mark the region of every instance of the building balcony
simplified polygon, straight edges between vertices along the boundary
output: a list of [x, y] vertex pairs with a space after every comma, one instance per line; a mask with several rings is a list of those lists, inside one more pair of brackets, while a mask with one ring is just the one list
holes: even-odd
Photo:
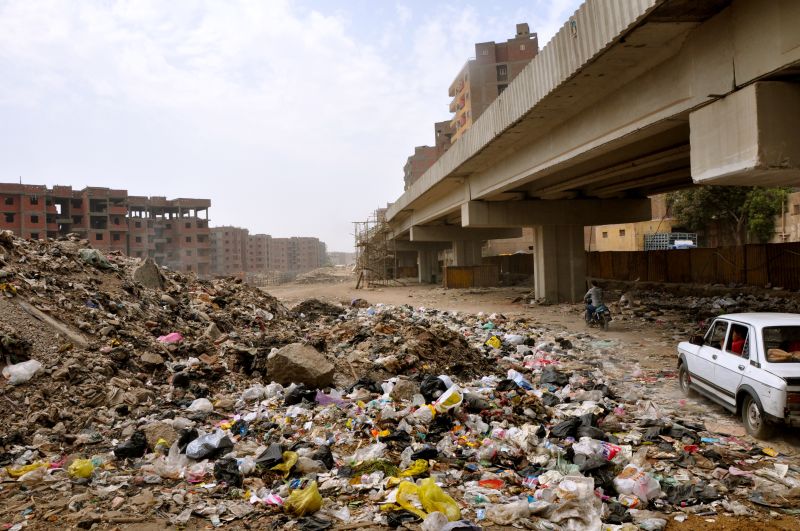
[[125, 216], [127, 215], [127, 207], [123, 206], [110, 206], [108, 209], [108, 213], [112, 215], [116, 215]]

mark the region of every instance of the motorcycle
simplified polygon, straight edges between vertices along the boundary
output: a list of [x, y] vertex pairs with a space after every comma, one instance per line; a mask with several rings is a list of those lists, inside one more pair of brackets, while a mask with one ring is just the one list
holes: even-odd
[[[609, 324], [612, 318], [609, 308], [604, 304], [600, 304], [588, 317], [587, 322], [587, 326], [599, 326], [604, 330], [608, 330]], [[588, 307], [590, 301], [585, 301]]]

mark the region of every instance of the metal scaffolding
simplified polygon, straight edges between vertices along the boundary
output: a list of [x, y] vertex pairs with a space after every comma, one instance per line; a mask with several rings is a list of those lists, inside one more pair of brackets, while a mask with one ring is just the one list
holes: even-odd
[[386, 209], [378, 209], [364, 222], [354, 222], [354, 228], [356, 256], [356, 271], [357, 278], [356, 289], [376, 285], [386, 285], [394, 282], [397, 269], [397, 258], [393, 243], [389, 238], [390, 230], [385, 218]]

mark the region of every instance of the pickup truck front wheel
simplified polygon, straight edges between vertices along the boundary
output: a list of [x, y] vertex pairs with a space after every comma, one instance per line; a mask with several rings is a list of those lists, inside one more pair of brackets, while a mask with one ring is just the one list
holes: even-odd
[[770, 437], [773, 431], [773, 425], [767, 419], [760, 404], [748, 393], [744, 399], [742, 406], [742, 420], [747, 432], [752, 436], [758, 439], [766, 439]]

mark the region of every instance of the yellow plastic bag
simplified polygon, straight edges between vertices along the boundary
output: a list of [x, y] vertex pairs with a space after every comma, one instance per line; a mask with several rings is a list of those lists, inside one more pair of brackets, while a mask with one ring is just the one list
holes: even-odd
[[428, 515], [423, 511], [414, 506], [409, 496], [415, 495], [419, 496], [419, 487], [415, 484], [409, 481], [403, 481], [398, 487], [397, 504], [404, 509], [416, 515], [424, 520]]
[[442, 513], [447, 517], [449, 521], [456, 521], [461, 519], [460, 509], [456, 501], [436, 485], [433, 478], [427, 478], [422, 480], [418, 488], [420, 500], [425, 510], [430, 513], [438, 511]]
[[[313, 481], [304, 489], [296, 489], [287, 497], [284, 503], [284, 508], [292, 514], [299, 517], [316, 512], [321, 508], [323, 500], [318, 490], [317, 482]], [[290, 454], [295, 452], [286, 452]]]
[[14, 468], [6, 467], [8, 474], [13, 478], [18, 478], [31, 471], [35, 470], [39, 468], [43, 468], [48, 466], [48, 464], [44, 462], [38, 462], [18, 467]]
[[436, 412], [440, 413], [444, 413], [449, 410], [459, 406], [462, 402], [463, 398], [457, 386], [453, 385], [437, 399], [434, 405]]
[[91, 477], [94, 469], [95, 468], [93, 462], [89, 459], [76, 459], [68, 466], [68, 473], [71, 477], [78, 478], [87, 478]]
[[406, 469], [399, 473], [399, 477], [411, 477], [418, 476], [426, 472], [429, 468], [428, 461], [423, 459], [418, 459], [413, 463]]
[[486, 341], [486, 345], [496, 349], [499, 349], [502, 345], [501, 341], [497, 336], [493, 336], [488, 340]]
[[286, 451], [282, 453], [283, 463], [274, 466], [270, 469], [273, 470], [284, 472], [283, 476], [284, 478], [288, 477], [290, 473], [292, 468], [296, 463], [298, 459], [298, 453], [290, 451]]

